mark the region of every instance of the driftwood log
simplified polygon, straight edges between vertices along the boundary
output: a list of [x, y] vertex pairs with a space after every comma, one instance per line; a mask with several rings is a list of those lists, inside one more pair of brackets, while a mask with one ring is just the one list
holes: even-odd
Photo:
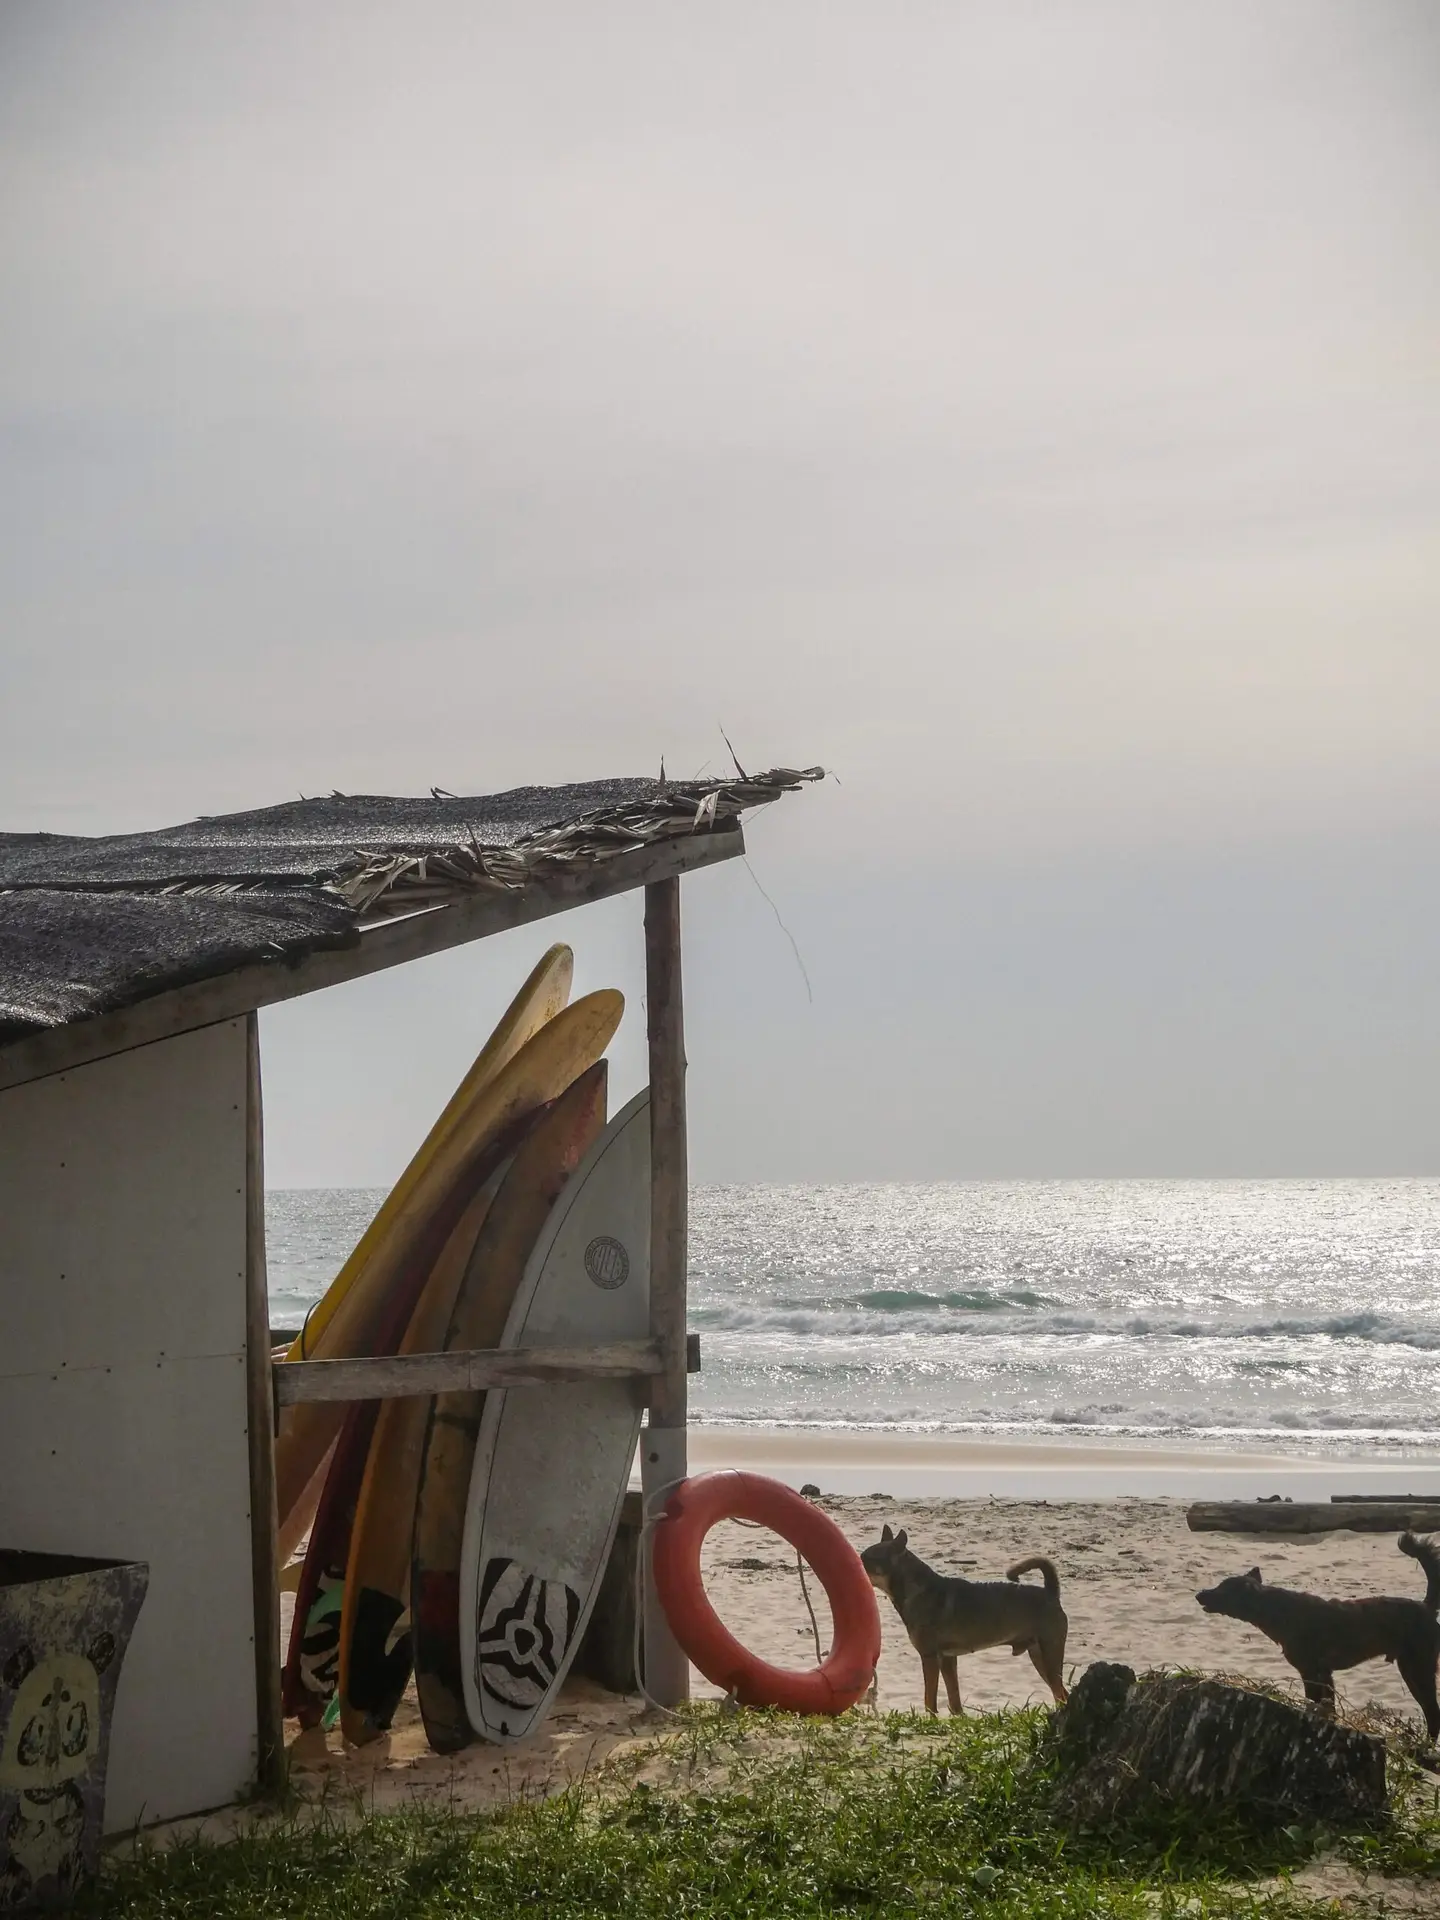
[[1057, 1815], [1078, 1825], [1099, 1826], [1168, 1807], [1242, 1812], [1259, 1825], [1299, 1823], [1346, 1827], [1373, 1825], [1388, 1812], [1385, 1742], [1266, 1695], [1197, 1675], [1159, 1674], [1137, 1679], [1130, 1668], [1101, 1661], [1089, 1667], [1052, 1723], [1049, 1750], [1058, 1777], [1053, 1801]]
[[1356, 1503], [1380, 1503], [1397, 1504], [1422, 1508], [1440, 1505], [1440, 1497], [1435, 1494], [1365, 1493], [1330, 1495], [1331, 1502], [1335, 1504]]
[[1290, 1501], [1204, 1502], [1193, 1504], [1186, 1513], [1189, 1530], [1265, 1534], [1305, 1534], [1347, 1529], [1367, 1532], [1440, 1531], [1440, 1501], [1433, 1499], [1423, 1502], [1380, 1500], [1333, 1501], [1321, 1503]]

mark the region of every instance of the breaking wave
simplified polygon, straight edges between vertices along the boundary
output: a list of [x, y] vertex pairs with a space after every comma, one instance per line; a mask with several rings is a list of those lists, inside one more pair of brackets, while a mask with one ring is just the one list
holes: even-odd
[[[1140, 1315], [1061, 1313], [1026, 1316], [1023, 1332], [1027, 1338], [1262, 1342], [1267, 1340], [1361, 1342], [1440, 1352], [1440, 1322], [1390, 1319], [1375, 1313], [1282, 1317], [1248, 1322]], [[742, 1305], [713, 1305], [692, 1310], [693, 1324], [716, 1332], [849, 1338], [913, 1338], [920, 1335], [960, 1339], [1012, 1339], [1018, 1330], [997, 1317], [1000, 1308], [946, 1307], [940, 1297], [926, 1296], [924, 1311], [918, 1302], [892, 1320], [893, 1308], [874, 1310], [862, 1301], [849, 1306], [774, 1307]]]

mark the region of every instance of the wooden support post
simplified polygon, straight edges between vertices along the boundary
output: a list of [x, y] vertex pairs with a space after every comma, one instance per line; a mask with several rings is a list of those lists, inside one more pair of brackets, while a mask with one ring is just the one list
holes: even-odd
[[246, 1371], [257, 1727], [257, 1783], [263, 1791], [275, 1791], [283, 1782], [285, 1768], [280, 1673], [280, 1622], [277, 1555], [277, 1512], [274, 1449], [275, 1415], [270, 1337], [264, 1211], [263, 1117], [257, 1013], [246, 1014], [247, 1064], [245, 1205], [246, 1209]]
[[[687, 1476], [687, 1354], [688, 1178], [679, 878], [653, 882], [645, 888], [645, 932], [651, 1119], [651, 1214], [650, 1331], [660, 1350], [662, 1369], [651, 1382], [648, 1420], [641, 1441], [642, 1487], [648, 1519], [661, 1511], [663, 1490]], [[647, 1556], [644, 1599], [644, 1664], [647, 1691], [662, 1706], [677, 1707], [689, 1698], [689, 1662], [675, 1641], [655, 1593]]]

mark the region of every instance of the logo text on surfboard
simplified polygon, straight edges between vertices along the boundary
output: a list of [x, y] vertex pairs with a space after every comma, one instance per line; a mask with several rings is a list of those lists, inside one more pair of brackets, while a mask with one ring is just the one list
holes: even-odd
[[617, 1289], [625, 1283], [630, 1274], [630, 1258], [624, 1245], [613, 1236], [601, 1235], [591, 1239], [585, 1249], [584, 1264], [587, 1275], [594, 1284], [606, 1290]]

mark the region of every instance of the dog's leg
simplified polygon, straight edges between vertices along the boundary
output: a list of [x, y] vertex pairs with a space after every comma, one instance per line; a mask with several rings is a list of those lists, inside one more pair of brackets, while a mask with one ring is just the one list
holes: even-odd
[[1049, 1636], [1031, 1643], [1028, 1649], [1032, 1662], [1041, 1678], [1049, 1688], [1057, 1705], [1064, 1705], [1068, 1697], [1063, 1678], [1065, 1641], [1063, 1636]]
[[1331, 1717], [1335, 1715], [1336, 1697], [1333, 1673], [1302, 1673], [1301, 1678], [1307, 1700]]
[[924, 1699], [925, 1711], [931, 1715], [938, 1715], [938, 1701], [939, 1661], [932, 1655], [922, 1655], [922, 1668], [924, 1684]]
[[940, 1666], [945, 1684], [950, 1715], [958, 1715], [962, 1713], [962, 1707], [958, 1681], [957, 1657], [953, 1655], [941, 1655]]
[[1436, 1670], [1433, 1655], [1427, 1651], [1418, 1655], [1405, 1652], [1397, 1656], [1397, 1666], [1400, 1676], [1420, 1708], [1425, 1719], [1429, 1741], [1433, 1744], [1440, 1738], [1440, 1701], [1437, 1701]]

